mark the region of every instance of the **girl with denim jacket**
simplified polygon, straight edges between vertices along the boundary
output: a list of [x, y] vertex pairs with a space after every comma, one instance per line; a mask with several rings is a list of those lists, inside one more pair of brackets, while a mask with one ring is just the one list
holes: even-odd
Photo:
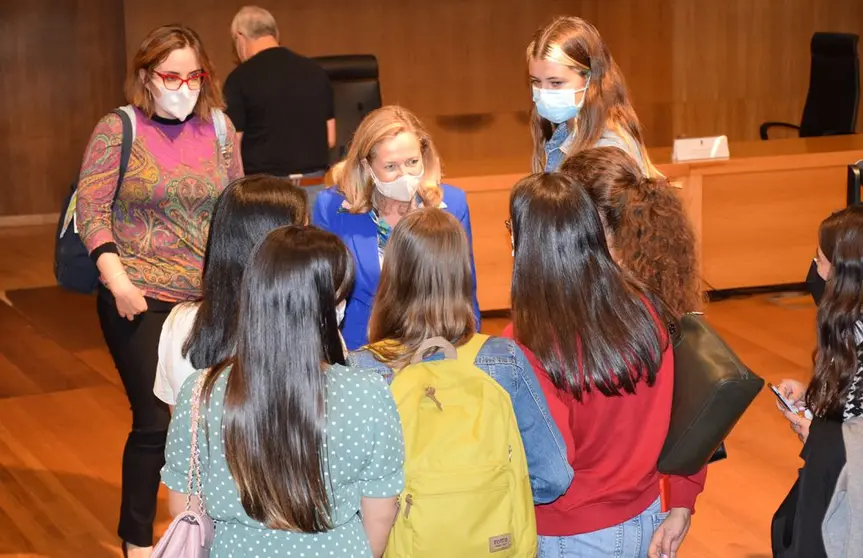
[[[406, 216], [395, 228], [387, 248], [369, 328], [369, 343], [377, 343], [374, 352], [364, 348], [350, 354], [350, 365], [378, 371], [388, 382], [406, 365], [421, 343], [427, 339], [441, 336], [458, 347], [469, 341], [476, 332], [473, 314], [473, 284], [470, 261], [470, 251], [464, 230], [456, 218], [444, 211], [434, 208], [423, 208]], [[552, 502], [567, 490], [574, 476], [566, 457], [566, 445], [550, 414], [547, 402], [531, 366], [517, 344], [508, 339], [492, 337], [483, 345], [474, 364], [492, 376], [510, 395], [525, 449], [534, 501], [538, 504]], [[428, 359], [443, 358], [438, 352]]]
[[557, 172], [566, 160], [585, 149], [604, 146], [613, 146], [622, 149], [636, 160], [641, 171], [645, 176], [654, 177], [660, 174], [650, 159], [644, 141], [640, 123], [630, 101], [623, 76], [597, 29], [585, 19], [572, 16], [559, 16], [537, 30], [527, 48], [527, 62], [534, 106], [530, 121], [533, 148], [532, 165], [534, 171]]

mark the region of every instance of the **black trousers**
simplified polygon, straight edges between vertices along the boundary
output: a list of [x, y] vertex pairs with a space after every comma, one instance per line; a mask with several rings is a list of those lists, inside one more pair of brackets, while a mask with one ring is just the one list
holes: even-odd
[[97, 311], [104, 338], [124, 386], [132, 410], [132, 425], [124, 450], [122, 465], [122, 491], [118, 534], [122, 540], [138, 546], [149, 546], [153, 544], [153, 523], [155, 519], [161, 467], [165, 464], [164, 453], [170, 414], [168, 406], [155, 397], [153, 390], [158, 360], [158, 347], [162, 326], [174, 304], [147, 298], [148, 310], [129, 321], [119, 315], [113, 295], [100, 285], [97, 300]]

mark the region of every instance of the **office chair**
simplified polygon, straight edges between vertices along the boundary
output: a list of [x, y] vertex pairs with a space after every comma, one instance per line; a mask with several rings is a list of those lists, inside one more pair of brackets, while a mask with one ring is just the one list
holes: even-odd
[[797, 129], [800, 137], [809, 137], [851, 134], [855, 133], [860, 91], [859, 76], [858, 35], [852, 34], [815, 32], [811, 41], [811, 62], [809, 87], [800, 125], [781, 122], [764, 122], [760, 128], [760, 138], [767, 141], [769, 127], [784, 127]]
[[367, 114], [382, 106], [377, 59], [374, 55], [344, 55], [324, 56], [313, 58], [327, 73], [333, 85], [337, 136], [335, 148], [331, 152], [331, 164], [343, 158], [347, 151], [347, 146], [360, 123]]
[[853, 164], [847, 166], [847, 190], [846, 201], [848, 206], [857, 205], [863, 203], [863, 197], [861, 197], [861, 188], [863, 188], [863, 159]]

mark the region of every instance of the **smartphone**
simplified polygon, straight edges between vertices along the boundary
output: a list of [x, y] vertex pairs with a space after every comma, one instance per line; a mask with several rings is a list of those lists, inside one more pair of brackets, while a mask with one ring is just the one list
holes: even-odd
[[780, 390], [774, 385], [772, 383], [768, 383], [769, 388], [771, 389], [777, 398], [789, 412], [796, 414], [798, 413], [798, 410], [794, 407], [791, 404], [782, 394]]

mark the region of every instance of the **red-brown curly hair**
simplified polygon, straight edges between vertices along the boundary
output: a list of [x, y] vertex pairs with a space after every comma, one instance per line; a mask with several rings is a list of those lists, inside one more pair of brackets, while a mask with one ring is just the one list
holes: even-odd
[[673, 314], [679, 318], [685, 313], [703, 310], [704, 297], [698, 272], [698, 259], [694, 231], [680, 201], [664, 178], [645, 178], [634, 160], [621, 149], [614, 147], [601, 147], [584, 150], [566, 159], [560, 170], [585, 187], [596, 205], [610, 236], [610, 245], [616, 253], [618, 261], [666, 303]]

